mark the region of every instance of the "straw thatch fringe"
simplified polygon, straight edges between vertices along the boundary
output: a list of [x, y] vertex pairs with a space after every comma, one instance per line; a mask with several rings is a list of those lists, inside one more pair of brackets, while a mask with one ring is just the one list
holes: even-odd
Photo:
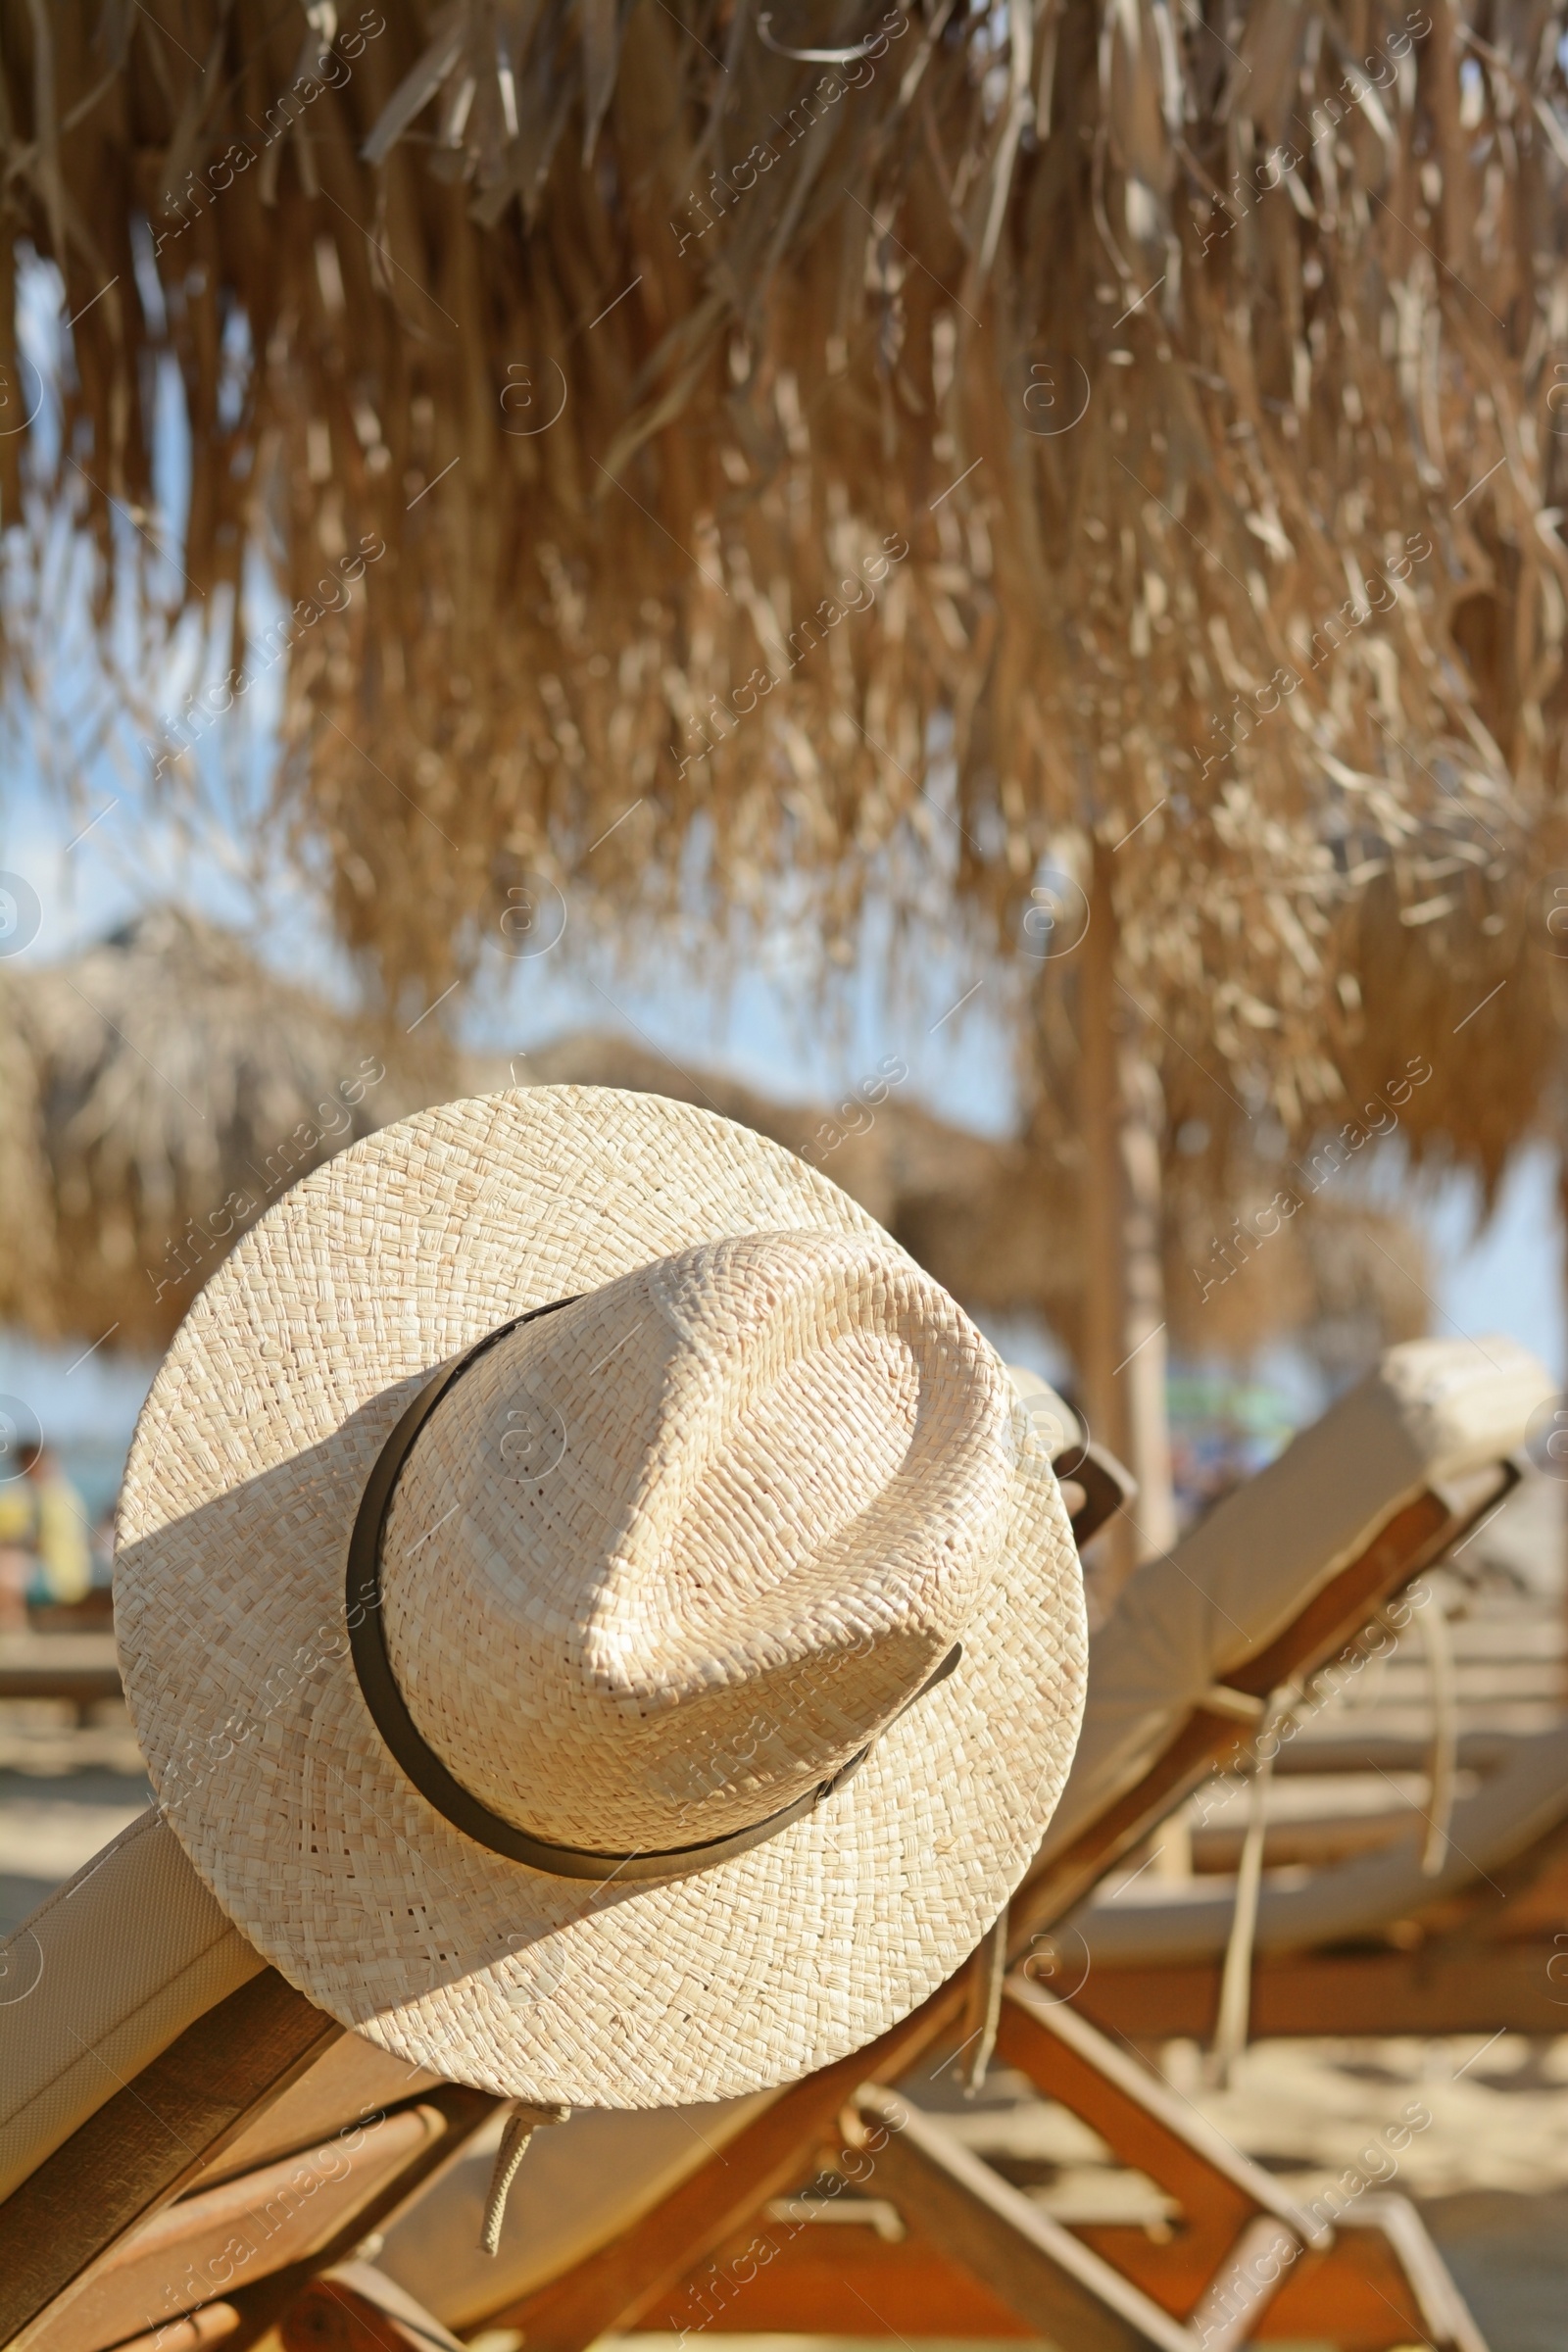
[[[1556, 793], [1568, 560], [1556, 528], [1568, 436], [1554, 358], [1568, 314], [1561, 10], [1253, 0], [1242, 20], [1156, 0], [1010, 0], [1006, 11], [830, 9], [801, 48], [748, 0], [313, 10], [309, 22], [251, 0], [42, 10], [0, 4], [6, 222], [61, 264], [73, 364], [57, 495], [154, 590], [225, 629], [227, 680], [164, 742], [174, 768], [260, 666], [237, 592], [247, 548], [270, 549], [290, 607], [284, 758], [274, 813], [326, 868], [339, 930], [413, 1005], [433, 999], [543, 874], [568, 886], [575, 915], [624, 924], [703, 904], [756, 936], [787, 875], [829, 939], [844, 939], [870, 893], [908, 908], [956, 901], [980, 941], [1017, 945], [1041, 859], [1064, 825], [1115, 840], [1124, 956], [1141, 1001], [1182, 1051], [1218, 1058], [1231, 1091], [1303, 1133], [1335, 1103], [1352, 1062], [1338, 986], [1365, 946], [1355, 900], [1371, 875], [1440, 968], [1461, 938], [1498, 960]], [[195, 444], [181, 580], [115, 518], [123, 509], [152, 537], [154, 359], [177, 362]], [[1553, 1033], [1528, 1021], [1508, 1034], [1532, 1107]], [[0, 441], [0, 501], [19, 515], [21, 440]]]

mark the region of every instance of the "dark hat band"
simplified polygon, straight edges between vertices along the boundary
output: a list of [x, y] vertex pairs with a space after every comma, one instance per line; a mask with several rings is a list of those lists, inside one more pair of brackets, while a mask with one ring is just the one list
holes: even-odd
[[[479, 1845], [540, 1873], [564, 1879], [637, 1881], [668, 1878], [685, 1868], [716, 1864], [760, 1845], [812, 1810], [853, 1777], [870, 1752], [871, 1740], [825, 1781], [759, 1823], [722, 1837], [681, 1848], [617, 1853], [575, 1848], [540, 1838], [495, 1813], [456, 1780], [416, 1727], [390, 1664], [382, 1620], [381, 1552], [386, 1518], [400, 1473], [418, 1434], [446, 1393], [484, 1352], [518, 1327], [575, 1302], [575, 1295], [516, 1316], [436, 1370], [404, 1411], [377, 1456], [362, 1495], [350, 1543], [346, 1586], [346, 1609], [352, 1660], [362, 1693], [381, 1738], [409, 1781], [441, 1816]], [[948, 1677], [960, 1661], [962, 1643], [956, 1643], [907, 1705]]]

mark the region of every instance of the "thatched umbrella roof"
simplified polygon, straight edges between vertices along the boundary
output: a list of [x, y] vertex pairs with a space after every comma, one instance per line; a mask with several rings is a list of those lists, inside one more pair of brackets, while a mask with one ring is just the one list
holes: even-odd
[[[1010, 0], [1006, 10], [829, 8], [805, 41], [739, 0], [302, 11], [257, 1], [4, 4], [4, 235], [53, 255], [65, 278], [67, 461], [44, 482], [170, 609], [203, 612], [237, 676], [171, 731], [172, 759], [276, 651], [246, 644], [236, 592], [249, 550], [265, 552], [292, 608], [280, 816], [326, 868], [338, 927], [414, 1004], [435, 996], [538, 874], [565, 886], [577, 918], [697, 906], [764, 920], [784, 880], [841, 942], [866, 895], [966, 907], [978, 940], [1017, 945], [1041, 861], [1064, 825], [1118, 843], [1115, 892], [1129, 983], [1162, 1028], [1298, 1133], [1337, 1099], [1362, 1017], [1402, 1025], [1402, 976], [1385, 1017], [1345, 1008], [1362, 947], [1354, 899], [1375, 873], [1399, 915], [1425, 917], [1458, 872], [1467, 898], [1423, 932], [1438, 989], [1459, 944], [1496, 965], [1517, 950], [1527, 854], [1552, 845], [1568, 557], [1555, 529], [1568, 450], [1554, 407], [1568, 151], [1558, 11], [1252, 1], [1241, 18], [1151, 0]], [[175, 572], [153, 506], [155, 384], [165, 356], [177, 368], [194, 435], [190, 507]], [[1499, 1032], [1532, 1104], [1553, 1032], [1521, 1015]], [[1453, 1132], [1467, 1149], [1487, 1096], [1452, 1056]], [[0, 502], [18, 515], [24, 435], [0, 441]]]
[[[268, 817], [326, 884], [340, 935], [412, 1013], [493, 949], [514, 954], [547, 901], [632, 937], [660, 920], [754, 941], [781, 905], [847, 960], [867, 901], [1030, 966], [1053, 859], [1086, 867], [1103, 955], [1046, 964], [1024, 1028], [1037, 1141], [1055, 1169], [1086, 1137], [1084, 1374], [1095, 1413], [1161, 1495], [1159, 1255], [1196, 1202], [1268, 1183], [1272, 1131], [1297, 1152], [1414, 1052], [1435, 1065], [1407, 1128], [1494, 1177], [1503, 1153], [1546, 1115], [1559, 1047], [1528, 897], [1534, 867], [1556, 858], [1567, 573], [1557, 363], [1568, 168], [1560, 15], [1533, 0], [1503, 18], [1480, 1], [1252, 0], [1240, 15], [1162, 0], [922, 0], [874, 18], [841, 0], [806, 40], [744, 0], [465, 0], [383, 15], [238, 0], [45, 10], [3, 0], [6, 225], [57, 261], [68, 327], [60, 466], [35, 433], [34, 583], [53, 514], [98, 533], [105, 644], [200, 616], [223, 678], [148, 747], [175, 774], [268, 668], [285, 664], [284, 757]], [[178, 549], [151, 509], [158, 384], [178, 373], [196, 454]], [[290, 617], [256, 648], [238, 590], [253, 556], [270, 563]], [[1155, 1170], [1161, 1122], [1210, 1134], [1162, 1210]], [[19, 555], [13, 646], [27, 661], [28, 573]], [[1155, 1068], [1165, 1108], [1131, 1071], [1130, 1041]]]
[[172, 908], [159, 907], [57, 965], [0, 967], [0, 1130], [6, 1161], [0, 1210], [0, 1317], [47, 1338], [66, 1332], [119, 1348], [161, 1347], [234, 1238], [296, 1178], [356, 1137], [454, 1091], [450, 1059], [438, 1039], [420, 1054], [408, 1040], [396, 1051], [375, 1033], [268, 971], [236, 937]]
[[[471, 1083], [591, 1083], [637, 1089], [697, 1102], [773, 1138], [811, 1160], [865, 1206], [971, 1310], [999, 1317], [1037, 1314], [1073, 1355], [1079, 1351], [1085, 1275], [1079, 1170], [1070, 1154], [1043, 1148], [1039, 1137], [994, 1143], [954, 1126], [902, 1096], [871, 1104], [853, 1096], [844, 1104], [785, 1103], [721, 1074], [682, 1066], [622, 1037], [580, 1032], [509, 1062], [469, 1057]], [[1336, 1376], [1362, 1365], [1382, 1347], [1423, 1332], [1432, 1277], [1418, 1233], [1404, 1216], [1369, 1206], [1349, 1185], [1317, 1198], [1300, 1177], [1303, 1214], [1264, 1220], [1268, 1243], [1236, 1244], [1236, 1217], [1193, 1187], [1180, 1200], [1166, 1239], [1165, 1271], [1174, 1345], [1187, 1355], [1243, 1358], [1268, 1340], [1296, 1337]], [[1238, 1202], [1256, 1219], [1278, 1189], [1277, 1182]], [[1211, 1283], [1206, 1299], [1191, 1274], [1195, 1261]]]

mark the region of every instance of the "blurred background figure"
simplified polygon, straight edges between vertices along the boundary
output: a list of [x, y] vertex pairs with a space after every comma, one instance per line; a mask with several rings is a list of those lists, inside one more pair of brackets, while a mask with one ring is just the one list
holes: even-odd
[[20, 1473], [0, 1489], [0, 1633], [25, 1629], [29, 1598], [69, 1605], [82, 1600], [92, 1582], [92, 1548], [84, 1503], [49, 1446], [29, 1441], [19, 1451]]

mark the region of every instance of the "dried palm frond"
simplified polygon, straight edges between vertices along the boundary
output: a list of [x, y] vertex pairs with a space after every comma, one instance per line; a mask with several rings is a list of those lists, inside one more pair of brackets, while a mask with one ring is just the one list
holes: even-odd
[[[1064, 826], [1119, 843], [1116, 896], [1128, 986], [1182, 1054], [1215, 1063], [1233, 1099], [1308, 1132], [1356, 1065], [1341, 978], [1354, 979], [1367, 879], [1424, 926], [1453, 858], [1502, 911], [1557, 802], [1567, 553], [1556, 531], [1568, 457], [1558, 354], [1568, 327], [1561, 8], [1251, 0], [1240, 15], [1160, 0], [1016, 0], [985, 9], [824, 6], [786, 29], [748, 0], [462, 0], [378, 14], [231, 0], [3, 3], [6, 230], [56, 260], [72, 325], [58, 493], [99, 537], [106, 634], [115, 564], [170, 581], [152, 503], [157, 361], [173, 358], [192, 429], [192, 489], [171, 602], [226, 632], [227, 682], [168, 733], [172, 759], [270, 656], [243, 635], [246, 551], [267, 552], [290, 608], [284, 761], [270, 820], [326, 868], [338, 928], [397, 994], [427, 1002], [556, 886], [581, 921], [713, 908], [755, 936], [789, 882], [797, 910], [843, 943], [867, 898], [956, 907], [980, 942], [1018, 946], [1042, 860]], [[1533, 1117], [1551, 1030], [1525, 1029], [1533, 1059], [1519, 1116]], [[18, 516], [20, 436], [0, 443], [0, 501]], [[1460, 901], [1433, 915], [1423, 950], [1469, 934]], [[1457, 1118], [1476, 1088], [1454, 1054]]]

